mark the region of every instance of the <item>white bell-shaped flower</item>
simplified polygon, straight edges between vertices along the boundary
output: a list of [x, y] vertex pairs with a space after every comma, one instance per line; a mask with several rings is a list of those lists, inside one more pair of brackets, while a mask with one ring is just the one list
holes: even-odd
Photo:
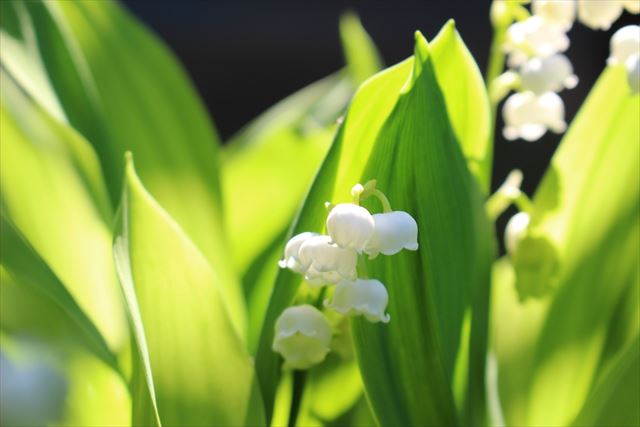
[[574, 74], [572, 65], [568, 58], [562, 54], [555, 54], [546, 58], [532, 58], [520, 67], [521, 84], [524, 90], [532, 91], [536, 94], [541, 94], [545, 92], [560, 92], [563, 88], [572, 89], [578, 84], [578, 77]]
[[623, 3], [619, 0], [578, 0], [578, 18], [583, 24], [595, 30], [607, 30], [611, 27], [612, 23], [618, 19], [622, 13], [623, 9]]
[[278, 265], [282, 268], [288, 268], [297, 273], [303, 273], [307, 270], [308, 266], [303, 264], [300, 260], [299, 255], [299, 251], [302, 244], [311, 237], [319, 235], [318, 233], [308, 232], [303, 232], [291, 238], [286, 244], [284, 254], [284, 259], [280, 260]]
[[627, 75], [629, 84], [631, 88], [632, 93], [637, 94], [640, 90], [640, 55], [636, 54], [638, 55], [633, 55], [627, 59], [626, 63]]
[[377, 214], [373, 215], [375, 225], [373, 234], [365, 249], [366, 253], [373, 257], [380, 253], [387, 255], [392, 255], [406, 249], [414, 251], [418, 249], [418, 242], [417, 240], [418, 228], [416, 221], [411, 215], [403, 211], [392, 211], [392, 212]]
[[621, 2], [624, 7], [629, 13], [634, 14], [639, 14], [640, 12], [640, 1], [638, 0], [621, 0]]
[[529, 91], [513, 94], [507, 99], [503, 107], [503, 116], [505, 124], [503, 131], [505, 138], [511, 140], [521, 138], [527, 141], [534, 141], [539, 139], [549, 129], [556, 133], [562, 133], [566, 128], [566, 124], [564, 120], [564, 105], [562, 100], [557, 94], [550, 92], [537, 96], [532, 92]]
[[576, 5], [574, 0], [532, 0], [532, 10], [534, 14], [543, 18], [546, 20], [559, 24], [567, 31], [572, 27], [576, 14]]
[[332, 329], [326, 317], [315, 307], [306, 305], [293, 306], [285, 309], [276, 321], [274, 341], [272, 346], [273, 350], [281, 354], [285, 360], [284, 369], [307, 369], [314, 365], [323, 361], [330, 350], [332, 335]]
[[374, 221], [372, 216], [367, 209], [357, 205], [349, 203], [335, 205], [331, 210], [327, 218], [326, 224], [328, 233], [334, 243], [341, 247], [353, 249], [359, 252], [364, 249], [374, 230]]
[[510, 219], [507, 224], [505, 229], [504, 240], [506, 250], [508, 254], [512, 256], [516, 251], [520, 242], [525, 235], [530, 222], [530, 216], [524, 212], [519, 212]]
[[321, 285], [329, 283], [336, 283], [344, 279], [354, 279], [356, 275], [357, 254], [354, 250], [340, 247], [332, 242], [331, 237], [324, 235], [316, 235], [308, 238], [301, 245], [299, 251], [299, 258], [301, 265], [306, 266], [305, 279], [312, 285]]
[[325, 301], [325, 305], [340, 313], [351, 316], [362, 315], [368, 320], [372, 322], [380, 322], [387, 323], [390, 319], [390, 315], [385, 313], [388, 302], [388, 294], [386, 288], [380, 281], [373, 279], [370, 280], [358, 279], [354, 281], [342, 281], [336, 286], [332, 302]]
[[610, 43], [610, 55], [607, 61], [610, 65], [625, 64], [629, 57], [640, 54], [640, 26], [636, 25], [631, 25], [620, 28], [611, 38]]
[[532, 57], [539, 57], [544, 58], [559, 52], [564, 52], [569, 46], [569, 40], [562, 25], [556, 23], [534, 15], [523, 21], [516, 22], [509, 27], [507, 31], [507, 36], [504, 46], [504, 50], [509, 54], [508, 63], [510, 67], [515, 67], [522, 64]]

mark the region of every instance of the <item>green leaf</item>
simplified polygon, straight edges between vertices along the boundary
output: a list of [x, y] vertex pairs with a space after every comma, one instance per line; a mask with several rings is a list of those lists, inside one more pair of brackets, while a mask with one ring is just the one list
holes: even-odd
[[352, 13], [345, 13], [340, 20], [340, 32], [344, 54], [350, 75], [353, 82], [358, 86], [378, 71], [383, 68], [382, 60], [372, 40], [363, 27], [357, 15]]
[[69, 340], [79, 342], [114, 369], [118, 370], [116, 360], [101, 334], [61, 281], [56, 276], [47, 265], [29, 245], [12, 224], [1, 214], [0, 219], [1, 230], [0, 237], [0, 258], [2, 282], [0, 286], [2, 297], [2, 315], [0, 323], [3, 329], [39, 335], [43, 338], [51, 338], [56, 335], [58, 341]]
[[540, 288], [549, 290], [546, 295], [520, 303], [515, 294], [504, 285], [496, 303], [497, 311], [495, 326], [496, 346], [502, 379], [501, 394], [508, 423], [523, 425], [555, 424], [562, 425], [571, 423], [583, 406], [604, 359], [611, 356], [605, 347], [608, 342], [607, 332], [614, 319], [614, 313], [632, 283], [637, 280], [640, 232], [640, 157], [630, 154], [640, 152], [640, 130], [637, 125], [637, 118], [640, 114], [640, 96], [630, 94], [624, 67], [609, 67], [600, 78], [564, 138], [535, 196], [531, 223], [536, 235], [548, 242], [548, 248], [553, 248], [559, 267], [554, 277], [540, 277], [533, 283], [521, 282], [516, 265], [516, 282], [520, 296], [524, 297]]
[[[3, 215], [14, 225], [30, 249], [19, 252], [20, 246], [11, 244], [3, 258], [11, 259], [8, 269], [20, 268], [28, 274], [28, 260], [41, 258], [41, 262], [35, 261], [33, 274], [43, 275], [46, 267], [54, 278], [36, 285], [56, 287], [55, 282], [63, 284], [77, 304], [96, 326], [113, 351], [120, 349], [126, 338], [125, 321], [110, 253], [110, 210], [98, 162], [91, 148], [80, 135], [52, 118], [21, 91], [3, 69], [0, 73], [1, 86], [0, 135], [2, 142], [2, 155], [0, 159], [0, 184]], [[12, 238], [9, 227], [3, 240]], [[39, 276], [31, 276], [31, 281]]]
[[[410, 423], [454, 422], [456, 418], [452, 388], [454, 366], [459, 353], [463, 317], [474, 305], [471, 338], [469, 359], [476, 362], [461, 374], [463, 387], [460, 409], [463, 419], [470, 417], [480, 421], [484, 416], [484, 360], [487, 322], [488, 272], [492, 249], [481, 247], [492, 244], [490, 230], [483, 215], [480, 193], [476, 190], [452, 131], [448, 124], [447, 111], [430, 62], [429, 48], [421, 37], [421, 59], [429, 71], [422, 73], [422, 62], [417, 68], [418, 90], [409, 79], [414, 63], [412, 58], [386, 70], [366, 81], [356, 93], [343, 123], [304, 203], [291, 234], [307, 231], [322, 231], [327, 212], [321, 207], [326, 200], [336, 203], [351, 200], [350, 189], [357, 182], [382, 176], [382, 190], [390, 194], [392, 202], [397, 198], [399, 209], [416, 198], [429, 199], [429, 207], [436, 206], [432, 212], [419, 214], [408, 208], [419, 217], [420, 230], [432, 230], [430, 223], [437, 222], [434, 241], [421, 250], [433, 257], [435, 241], [449, 249], [434, 261], [438, 285], [432, 285], [434, 277], [429, 277], [432, 295], [426, 300], [423, 277], [413, 277], [422, 261], [405, 254], [394, 257], [394, 269], [386, 273], [382, 280], [396, 270], [404, 271], [408, 279], [401, 284], [389, 278], [391, 293], [409, 289], [404, 296], [396, 295], [397, 301], [391, 306], [395, 313], [400, 306], [411, 307], [406, 324], [401, 319], [383, 327], [393, 328], [398, 337], [422, 332], [401, 343], [414, 342], [419, 351], [402, 354], [401, 359], [387, 364], [388, 351], [383, 352], [371, 342], [374, 338], [381, 347], [387, 346], [386, 337], [363, 327], [356, 342], [365, 340], [376, 349], [361, 355], [360, 364], [369, 399], [380, 422], [384, 424], [403, 425]], [[268, 415], [273, 403], [273, 397], [279, 376], [279, 359], [271, 350], [274, 320], [294, 300], [301, 277], [288, 271], [279, 271], [261, 334], [256, 363]], [[387, 144], [391, 141], [405, 141], [406, 136], [403, 157], [397, 157]], [[424, 164], [426, 150], [434, 150], [427, 161], [436, 165], [434, 169], [411, 163], [414, 153]], [[376, 161], [384, 164], [384, 170], [365, 170], [373, 149]], [[392, 183], [387, 173], [395, 161], [408, 168], [399, 168]], [[396, 134], [404, 124], [409, 132], [420, 131], [424, 134]], [[449, 207], [445, 214], [432, 214], [443, 209], [440, 203]], [[441, 352], [439, 339], [444, 341], [445, 350]], [[416, 104], [407, 108], [407, 98]], [[476, 230], [479, 234], [477, 242], [472, 236]], [[455, 196], [455, 202], [441, 201]], [[436, 181], [442, 188], [432, 188]], [[431, 305], [440, 307], [437, 314]], [[398, 347], [395, 340], [389, 349]], [[409, 374], [407, 366], [416, 368]], [[414, 194], [416, 188], [422, 189], [418, 195]], [[400, 332], [400, 324], [408, 329]], [[398, 383], [401, 371], [403, 384]], [[429, 303], [419, 307], [416, 302]], [[424, 354], [425, 347], [433, 351]], [[414, 399], [422, 399], [418, 405]]]
[[[234, 319], [240, 330], [244, 330], [246, 314], [240, 286], [230, 264], [225, 258], [227, 245], [223, 235], [218, 169], [217, 138], [203, 106], [179, 64], [162, 44], [136, 21], [116, 2], [15, 2], [16, 9], [26, 10], [33, 25], [23, 34], [32, 34], [32, 43], [23, 42], [23, 55], [31, 58], [31, 63], [41, 63], [46, 71], [46, 77], [62, 108], [62, 116], [94, 146], [103, 169], [111, 200], [115, 205], [120, 195], [124, 152], [130, 150], [136, 154], [140, 173], [151, 192], [179, 223], [209, 260], [216, 265], [225, 282], [225, 291]], [[6, 68], [33, 98], [47, 107], [41, 91], [28, 79], [14, 76], [29, 75], [30, 63]], [[2, 55], [3, 66], [11, 61]]]
[[[147, 383], [134, 392], [134, 414], [138, 404], [147, 405], [152, 402], [154, 392], [160, 421], [167, 425], [263, 425], [264, 421], [261, 399], [256, 384], [251, 360], [230, 319], [222, 294], [222, 283], [217, 273], [178, 225], [160, 206], [145, 189], [134, 171], [133, 163], [130, 159], [127, 166], [122, 202], [114, 244], [114, 255], [131, 322], [135, 332], [136, 350], [134, 371], [146, 371], [137, 378], [145, 378]], [[139, 419], [136, 424], [145, 424]]]
[[491, 116], [489, 99], [481, 73], [473, 57], [455, 28], [454, 20], [450, 20], [432, 41], [431, 50], [435, 71], [439, 85], [444, 95], [449, 118], [458, 141], [467, 160], [469, 168], [485, 194], [490, 191], [493, 156], [493, 138], [491, 134]]

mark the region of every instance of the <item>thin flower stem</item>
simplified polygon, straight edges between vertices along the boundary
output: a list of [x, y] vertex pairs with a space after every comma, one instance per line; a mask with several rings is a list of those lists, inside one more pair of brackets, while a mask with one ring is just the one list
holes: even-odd
[[291, 403], [288, 422], [288, 427], [295, 427], [302, 401], [305, 386], [306, 378], [306, 372], [299, 370], [294, 370], [292, 376], [293, 374], [293, 386]]

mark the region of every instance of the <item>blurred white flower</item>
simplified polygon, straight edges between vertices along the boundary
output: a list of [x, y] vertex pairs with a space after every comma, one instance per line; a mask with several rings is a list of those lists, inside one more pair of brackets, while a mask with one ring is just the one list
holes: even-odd
[[374, 214], [373, 217], [375, 225], [373, 234], [370, 239], [365, 249], [366, 253], [373, 257], [380, 253], [387, 255], [392, 255], [397, 253], [404, 249], [415, 251], [418, 247], [417, 237], [418, 231], [417, 224], [413, 217], [406, 212], [402, 211], [393, 211], [388, 213]]
[[640, 91], [640, 55], [636, 54], [628, 58], [626, 62], [627, 75], [629, 84], [634, 95]]
[[621, 28], [615, 32], [610, 41], [610, 55], [607, 61], [610, 65], [621, 64], [625, 64], [629, 57], [640, 54], [640, 26], [636, 25], [630, 25]]
[[532, 10], [534, 14], [543, 18], [546, 20], [559, 24], [567, 31], [572, 27], [576, 14], [576, 4], [574, 0], [532, 0]]
[[621, 2], [625, 9], [630, 13], [635, 14], [639, 14], [640, 12], [640, 0], [621, 0]]
[[307, 267], [305, 273], [305, 277], [311, 285], [320, 285], [328, 283], [336, 283], [343, 279], [354, 279], [356, 275], [357, 254], [354, 250], [340, 247], [332, 242], [331, 237], [324, 235], [315, 235], [304, 240], [299, 249], [298, 256], [300, 264]]
[[596, 30], [608, 30], [614, 21], [618, 19], [622, 13], [623, 9], [623, 3], [619, 0], [578, 0], [578, 19], [585, 25]]
[[337, 204], [330, 212], [326, 221], [327, 231], [333, 242], [341, 247], [353, 249], [359, 252], [364, 249], [374, 230], [374, 221], [372, 216], [367, 209], [357, 205], [349, 203]]
[[384, 313], [388, 303], [388, 294], [386, 289], [380, 281], [373, 279], [370, 280], [358, 279], [354, 281], [342, 281], [336, 286], [332, 302], [325, 301], [325, 305], [340, 313], [351, 316], [362, 315], [368, 320], [372, 322], [380, 322], [387, 323], [390, 319], [390, 315]]
[[537, 57], [544, 58], [559, 52], [564, 52], [569, 46], [569, 40], [562, 25], [556, 23], [534, 15], [523, 21], [513, 23], [507, 30], [507, 36], [504, 45], [504, 50], [509, 54], [508, 63], [511, 68], [522, 64], [532, 57]]
[[523, 64], [519, 71], [521, 78], [521, 85], [524, 90], [531, 91], [538, 95], [548, 91], [559, 92], [565, 88], [570, 89], [574, 88], [578, 82], [578, 77], [574, 74], [572, 65], [568, 58], [562, 54], [555, 54], [546, 58], [533, 58]]
[[330, 349], [332, 334], [331, 326], [324, 315], [313, 306], [307, 304], [286, 308], [278, 318], [275, 325], [275, 334], [272, 349], [284, 356], [284, 369], [306, 369], [324, 360]]
[[295, 272], [303, 273], [307, 270], [308, 266], [301, 263], [299, 256], [299, 251], [302, 244], [309, 238], [318, 235], [317, 233], [309, 232], [303, 232], [291, 238], [286, 244], [284, 254], [284, 259], [279, 261], [279, 266], [282, 268], [288, 268]]
[[530, 222], [530, 216], [524, 212], [520, 212], [511, 217], [507, 224], [505, 229], [504, 240], [506, 251], [511, 257], [516, 251], [520, 242], [525, 235]]
[[521, 138], [527, 141], [533, 141], [537, 140], [549, 129], [556, 133], [562, 133], [566, 128], [566, 124], [564, 120], [564, 105], [562, 99], [556, 94], [552, 92], [548, 92], [538, 96], [532, 92], [528, 91], [513, 94], [507, 99], [503, 107], [503, 116], [505, 124], [503, 131], [505, 138], [511, 140]]

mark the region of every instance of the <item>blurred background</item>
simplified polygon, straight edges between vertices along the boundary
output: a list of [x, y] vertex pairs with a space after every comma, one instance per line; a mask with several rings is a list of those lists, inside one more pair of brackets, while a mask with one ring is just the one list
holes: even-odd
[[[227, 140], [245, 124], [278, 101], [309, 84], [341, 68], [344, 64], [338, 32], [338, 19], [346, 11], [355, 11], [379, 48], [386, 65], [392, 65], [411, 55], [413, 47], [413, 31], [420, 30], [429, 39], [435, 36], [445, 22], [452, 18], [484, 74], [492, 35], [489, 17], [490, 0], [371, 1], [367, 2], [326, 0], [321, 2], [277, 1], [272, 2], [219, 0], [214, 1], [158, 2], [126, 0], [125, 4], [132, 13], [151, 28], [168, 44], [184, 65], [206, 105], [223, 140]], [[576, 88], [560, 93], [566, 105], [567, 123], [571, 120], [605, 65], [609, 52], [609, 39], [618, 28], [635, 22], [634, 17], [625, 12], [609, 31], [595, 31], [577, 23], [570, 32], [571, 45], [567, 53], [581, 82]], [[493, 187], [497, 187], [514, 167], [524, 171], [523, 189], [530, 195], [534, 191], [562, 135], [548, 133], [537, 142], [507, 141], [502, 138], [499, 123], [495, 152]], [[506, 214], [498, 222], [498, 228], [502, 228], [510, 216]]]

